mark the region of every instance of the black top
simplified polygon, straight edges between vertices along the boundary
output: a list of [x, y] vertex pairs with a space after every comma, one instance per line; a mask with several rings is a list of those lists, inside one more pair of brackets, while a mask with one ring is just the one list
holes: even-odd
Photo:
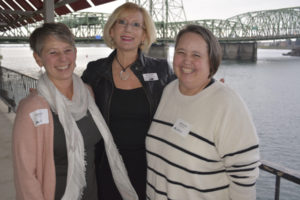
[[[146, 56], [139, 50], [138, 53], [138, 59], [129, 67], [141, 83], [147, 97], [150, 108], [150, 121], [154, 115], [160, 100], [164, 87], [170, 82], [175, 79], [172, 69], [168, 64], [167, 60], [163, 59], [154, 58]], [[114, 84], [112, 72], [112, 63], [116, 55], [116, 49], [107, 58], [103, 58], [95, 61], [89, 62], [87, 68], [83, 73], [82, 77], [81, 77], [84, 82], [91, 86], [95, 95], [95, 101], [108, 125], [109, 123], [110, 112], [111, 107], [110, 107], [112, 95], [114, 92]], [[144, 77], [146, 75], [157, 76], [158, 79], [150, 80]]]
[[[76, 122], [82, 134], [84, 142], [85, 153], [86, 169], [86, 181], [87, 185], [84, 190], [82, 200], [98, 200], [97, 185], [95, 171], [95, 145], [100, 141], [101, 137], [100, 133], [89, 112], [88, 111], [86, 116]], [[54, 128], [54, 156], [56, 177], [55, 200], [60, 200], [64, 194], [66, 186], [68, 165], [68, 161], [65, 136], [63, 128], [56, 114], [52, 112], [53, 116]]]
[[[143, 90], [148, 102], [144, 104], [150, 108], [145, 107], [143, 110], [148, 111], [148, 127], [149, 127], [160, 100], [164, 87], [170, 82], [176, 78], [166, 59], [159, 59], [146, 56], [139, 50], [137, 59], [130, 67], [130, 68], [142, 85], [142, 92]], [[112, 97], [116, 89], [114, 86], [112, 71], [112, 63], [116, 55], [116, 50], [114, 50], [108, 57], [99, 59], [88, 63], [87, 69], [83, 72], [82, 79], [83, 81], [91, 86], [95, 95], [95, 101], [103, 116], [108, 125], [111, 125], [110, 121], [111, 113], [114, 106], [112, 106]], [[106, 185], [101, 176], [105, 168], [110, 174], [110, 170], [107, 164], [103, 141], [103, 140], [97, 145], [96, 155], [97, 177], [98, 183], [102, 183], [99, 187], [98, 192], [104, 190], [102, 186], [108, 187], [115, 183], [107, 183]], [[133, 156], [132, 161], [135, 158], [141, 158], [141, 160], [135, 159], [135, 163], [138, 163], [139, 167], [146, 173], [145, 157]], [[146, 75], [157, 76], [157, 79], [150, 80], [144, 77]], [[130, 163], [127, 163], [127, 159], [125, 160], [123, 155], [122, 155], [126, 168], [131, 163], [131, 159], [128, 159]], [[144, 191], [145, 189], [136, 187], [135, 190]], [[145, 132], [141, 132], [142, 135], [146, 135], [147, 131], [146, 129]], [[140, 152], [142, 156], [146, 152]], [[145, 183], [140, 185], [144, 187]], [[135, 123], [132, 125], [135, 127]], [[135, 176], [139, 176], [137, 173]]]
[[147, 101], [144, 91], [142, 87], [130, 90], [124, 90], [116, 88], [113, 94], [112, 99], [110, 117], [110, 122], [109, 126], [114, 138], [115, 142], [120, 149], [137, 149], [145, 147], [145, 134], [147, 133], [149, 126], [149, 104]]
[[[150, 108], [143, 88], [139, 88], [130, 90], [124, 90], [115, 88], [111, 102], [110, 122], [109, 126], [113, 136], [114, 140], [118, 147], [125, 164], [130, 180], [140, 199], [146, 199], [145, 195], [146, 189], [146, 164], [145, 141], [145, 137], [149, 127], [149, 116]], [[99, 173], [99, 189], [100, 199], [107, 200], [122, 200], [122, 199], [114, 183], [106, 155], [101, 164], [101, 167]]]

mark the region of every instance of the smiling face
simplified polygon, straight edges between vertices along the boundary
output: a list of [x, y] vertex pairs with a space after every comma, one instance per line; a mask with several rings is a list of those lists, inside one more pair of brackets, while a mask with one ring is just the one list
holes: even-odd
[[199, 93], [210, 81], [209, 75], [210, 73], [210, 68], [208, 52], [208, 48], [206, 43], [204, 39], [199, 35], [195, 33], [191, 32], [187, 32], [182, 35], [178, 42], [174, 53], [173, 64], [174, 71], [179, 81], [179, 89], [182, 94], [190, 96]]
[[122, 51], [137, 51], [137, 50], [139, 46], [145, 39], [145, 32], [143, 28], [144, 26], [144, 22], [142, 13], [138, 11], [133, 10], [131, 11], [127, 11], [121, 14], [110, 31], [110, 35], [113, 39], [116, 48]]
[[49, 78], [55, 85], [63, 83], [65, 81], [72, 81], [72, 76], [76, 63], [75, 65], [77, 51], [72, 45], [66, 42], [59, 40], [52, 36], [48, 36], [44, 41], [43, 47], [39, 56], [36, 52], [33, 54], [37, 63], [40, 67], [44, 66], [47, 74]]

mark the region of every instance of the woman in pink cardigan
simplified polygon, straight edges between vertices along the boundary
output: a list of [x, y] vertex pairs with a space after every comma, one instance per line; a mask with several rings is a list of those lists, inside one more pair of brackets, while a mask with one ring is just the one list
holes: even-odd
[[18, 107], [13, 132], [13, 148], [15, 183], [17, 199], [32, 200], [54, 200], [58, 199], [71, 200], [80, 199], [97, 200], [97, 185], [95, 173], [94, 155], [95, 145], [98, 141], [103, 139], [115, 182], [124, 200], [137, 200], [137, 196], [128, 178], [126, 170], [103, 118], [96, 105], [90, 91], [78, 76], [74, 74], [75, 63], [77, 51], [75, 45], [74, 38], [68, 27], [60, 23], [46, 23], [41, 27], [37, 28], [30, 36], [30, 45], [36, 62], [40, 67], [44, 67], [46, 72], [38, 79], [37, 90], [21, 101]]

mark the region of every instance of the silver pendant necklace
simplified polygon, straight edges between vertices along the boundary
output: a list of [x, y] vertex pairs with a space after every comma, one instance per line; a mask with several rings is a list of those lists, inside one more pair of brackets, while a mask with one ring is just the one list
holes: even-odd
[[123, 70], [121, 70], [119, 75], [121, 80], [125, 80], [124, 81], [128, 79], [130, 75], [130, 73], [126, 71], [132, 64], [129, 65], [125, 67], [119, 62], [121, 61], [119, 61], [117, 56], [115, 56], [116, 60], [122, 69]]

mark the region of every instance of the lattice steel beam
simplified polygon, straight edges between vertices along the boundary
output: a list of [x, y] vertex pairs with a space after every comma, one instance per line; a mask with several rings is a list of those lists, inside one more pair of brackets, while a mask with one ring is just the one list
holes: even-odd
[[[187, 21], [183, 18], [177, 21], [162, 21], [163, 17], [162, 15], [159, 20], [158, 14], [163, 12], [161, 8], [160, 12], [153, 5], [154, 3], [157, 7], [157, 0], [148, 1], [140, 0], [140, 3], [150, 10], [154, 19], [157, 29], [157, 35], [158, 41], [168, 41], [173, 42], [176, 35], [183, 26], [187, 24], [199, 24], [208, 28], [222, 41], [246, 41], [269, 40], [279, 39], [300, 38], [300, 7], [287, 8], [274, 10], [269, 10], [246, 13], [229, 18], [225, 20], [216, 19], [208, 20], [201, 20]], [[84, 40], [84, 38], [91, 39], [95, 39], [96, 36], [101, 36], [103, 33], [103, 28], [108, 18], [109, 14], [99, 13], [83, 13], [74, 13], [55, 18], [55, 21], [59, 21], [65, 23], [70, 27], [77, 38]], [[4, 32], [0, 32], [0, 40], [5, 40], [5, 38], [21, 38], [28, 37], [33, 30], [42, 23], [41, 22], [28, 25], [13, 29], [8, 30]], [[160, 2], [167, 2], [165, 1], [160, 0]]]

